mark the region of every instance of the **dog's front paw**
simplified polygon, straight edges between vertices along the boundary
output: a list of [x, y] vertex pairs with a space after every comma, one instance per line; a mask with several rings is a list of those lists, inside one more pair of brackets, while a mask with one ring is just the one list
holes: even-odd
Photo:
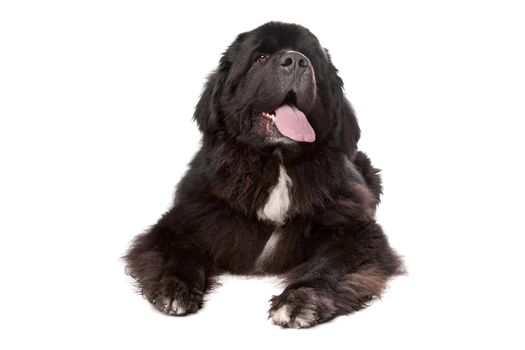
[[148, 287], [151, 290], [143, 290], [143, 293], [148, 299], [157, 309], [166, 314], [171, 315], [181, 316], [196, 312], [201, 308], [203, 301], [203, 293], [199, 290], [189, 287], [183, 282], [173, 276], [163, 278], [157, 283]]
[[272, 297], [271, 302], [271, 307], [269, 311], [269, 318], [271, 318], [273, 323], [284, 327], [297, 328], [306, 328], [311, 327], [334, 316], [336, 308], [332, 299], [320, 291], [313, 288], [301, 287], [302, 288], [293, 289], [283, 292], [281, 295]]

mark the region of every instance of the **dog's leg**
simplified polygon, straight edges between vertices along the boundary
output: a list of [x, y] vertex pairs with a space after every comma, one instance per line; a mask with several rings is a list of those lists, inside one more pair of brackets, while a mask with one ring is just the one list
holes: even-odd
[[169, 215], [165, 215], [147, 232], [137, 237], [125, 257], [128, 272], [136, 281], [140, 292], [146, 298], [158, 309], [164, 313], [171, 315], [184, 315], [195, 312], [202, 306], [204, 293], [209, 288], [211, 281], [206, 267], [207, 261], [204, 251], [187, 235], [178, 231], [177, 225], [169, 220]]
[[281, 294], [272, 298], [269, 316], [275, 324], [285, 327], [301, 328], [310, 327], [333, 318], [339, 315], [350, 313], [366, 307], [371, 300], [380, 296], [385, 287], [389, 277], [404, 272], [399, 258], [390, 248], [379, 226], [374, 223], [370, 223], [358, 232], [338, 234], [333, 235], [318, 247], [315, 254], [308, 261], [294, 269], [287, 274], [286, 279], [289, 284]]

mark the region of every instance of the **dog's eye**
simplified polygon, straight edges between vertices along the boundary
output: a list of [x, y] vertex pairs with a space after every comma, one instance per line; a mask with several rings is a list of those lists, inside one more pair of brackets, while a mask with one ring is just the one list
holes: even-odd
[[261, 54], [257, 55], [257, 56], [255, 60], [256, 63], [260, 63], [264, 62], [268, 60], [270, 56], [267, 54]]

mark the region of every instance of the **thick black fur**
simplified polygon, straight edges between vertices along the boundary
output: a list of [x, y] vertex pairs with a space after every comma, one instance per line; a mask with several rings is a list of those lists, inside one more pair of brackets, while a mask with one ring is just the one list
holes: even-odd
[[[222, 273], [245, 274], [279, 274], [286, 280], [287, 286], [281, 295], [271, 298], [270, 315], [274, 322], [286, 327], [309, 327], [337, 316], [358, 310], [383, 291], [388, 278], [402, 272], [402, 262], [390, 247], [374, 216], [382, 189], [378, 168], [374, 168], [365, 154], [356, 149], [361, 132], [351, 106], [344, 95], [343, 85], [327, 51], [322, 48], [316, 37], [305, 28], [297, 25], [272, 22], [238, 36], [221, 58], [218, 68], [211, 74], [196, 108], [194, 117], [203, 135], [201, 148], [194, 158], [187, 173], [179, 183], [172, 208], [149, 230], [135, 239], [125, 258], [130, 274], [136, 279], [140, 292], [161, 311], [168, 314], [181, 315], [195, 312], [203, 305], [203, 296], [213, 285], [215, 277]], [[268, 142], [268, 136], [278, 136], [275, 130], [265, 129], [259, 113], [274, 110], [283, 103], [292, 103], [305, 113], [316, 134], [316, 142]], [[291, 204], [283, 224], [260, 219], [257, 214], [278, 181], [280, 165], [284, 167], [292, 183], [290, 190]], [[311, 66], [300, 72], [283, 72], [279, 63], [290, 49], [308, 57]], [[270, 236], [280, 229], [280, 238], [272, 254], [261, 264], [256, 262]]]

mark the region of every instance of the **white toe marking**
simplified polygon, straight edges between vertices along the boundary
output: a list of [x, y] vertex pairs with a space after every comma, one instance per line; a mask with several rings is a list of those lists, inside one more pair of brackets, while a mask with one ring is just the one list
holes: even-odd
[[290, 320], [289, 306], [285, 304], [285, 305], [276, 310], [271, 312], [271, 317], [274, 323], [279, 324], [287, 324], [291, 321]]
[[309, 327], [311, 325], [316, 321], [316, 314], [313, 310], [307, 309], [303, 309], [300, 315], [297, 315], [294, 321], [294, 327], [299, 328]]
[[288, 210], [290, 206], [290, 196], [289, 189], [292, 185], [291, 179], [286, 172], [284, 166], [280, 165], [279, 168], [279, 177], [278, 182], [271, 191], [264, 206], [257, 211], [257, 215], [260, 219], [271, 221], [279, 225], [283, 224], [286, 218]]
[[162, 299], [162, 306], [164, 310], [168, 310], [170, 306], [170, 298], [164, 297]]
[[175, 298], [172, 302], [171, 306], [171, 310], [172, 310], [174, 314], [179, 315], [184, 314], [185, 310], [179, 305], [176, 299]]

